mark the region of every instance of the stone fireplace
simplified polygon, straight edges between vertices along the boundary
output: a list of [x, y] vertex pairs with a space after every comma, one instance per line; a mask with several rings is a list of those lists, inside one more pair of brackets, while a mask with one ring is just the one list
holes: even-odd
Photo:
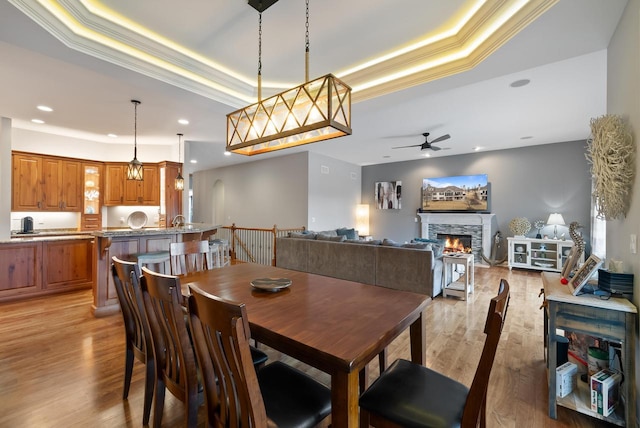
[[417, 213], [421, 220], [421, 237], [428, 239], [438, 239], [438, 234], [445, 235], [469, 235], [471, 238], [471, 251], [474, 255], [474, 261], [477, 266], [488, 266], [481, 257], [481, 250], [486, 257], [490, 257], [493, 237], [497, 229], [496, 214], [463, 213]]

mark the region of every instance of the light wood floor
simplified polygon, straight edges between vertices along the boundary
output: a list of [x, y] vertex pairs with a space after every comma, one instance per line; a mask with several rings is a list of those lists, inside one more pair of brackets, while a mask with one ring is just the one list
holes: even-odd
[[[68, 294], [0, 305], [0, 427], [42, 428], [47, 427], [134, 427], [142, 425], [143, 366], [136, 361], [133, 380], [128, 401], [122, 400], [124, 334], [121, 315], [98, 319], [90, 315], [91, 291], [87, 290]], [[607, 424], [562, 408], [558, 408], [558, 420], [547, 417], [547, 398], [546, 375], [542, 343], [543, 319], [538, 294], [542, 284], [538, 272], [510, 271], [505, 268], [476, 268], [476, 290], [468, 302], [452, 298], [436, 298], [427, 311], [427, 365], [468, 385], [472, 379], [484, 340], [482, 332], [489, 300], [496, 292], [500, 278], [507, 278], [511, 287], [511, 302], [489, 387], [488, 408], [489, 427], [603, 427]], [[165, 427], [182, 426], [183, 404], [167, 393], [163, 423]], [[396, 340], [389, 349], [390, 362], [399, 357], [409, 358], [408, 338], [406, 334]], [[328, 384], [328, 376], [284, 357], [288, 362], [298, 365]], [[371, 362], [371, 378], [378, 376], [377, 362]], [[272, 359], [281, 357], [276, 351], [267, 350]]]

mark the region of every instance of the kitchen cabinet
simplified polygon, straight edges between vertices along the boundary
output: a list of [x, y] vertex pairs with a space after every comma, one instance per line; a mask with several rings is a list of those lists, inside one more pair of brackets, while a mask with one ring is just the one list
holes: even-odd
[[143, 181], [129, 180], [126, 179], [126, 172], [127, 164], [120, 163], [116, 164], [112, 163], [106, 163], [105, 194], [104, 204], [107, 206], [122, 205], [145, 205], [156, 206], [160, 205], [159, 172], [157, 164], [143, 165]]
[[13, 152], [12, 157], [13, 168], [12, 175], [13, 190], [12, 195], [12, 210], [17, 211], [81, 211], [82, 201], [81, 164], [78, 160], [25, 153]]
[[0, 302], [72, 290], [92, 287], [93, 279], [93, 236], [76, 236], [68, 239], [59, 237], [39, 238], [22, 238], [12, 239], [10, 243], [0, 243], [0, 274], [4, 279], [0, 288]]
[[[574, 245], [574, 241], [566, 241], [547, 239], [508, 237], [508, 266], [511, 270], [513, 267], [540, 270], [560, 272], [571, 250]], [[584, 262], [584, 255], [583, 253], [578, 263]]]
[[178, 215], [182, 214], [182, 194], [183, 190], [175, 190], [175, 178], [178, 174], [178, 172], [182, 165], [174, 162], [163, 162], [159, 164], [160, 186], [160, 205], [159, 226], [164, 227], [171, 226], [171, 221]]
[[37, 211], [42, 209], [42, 189], [41, 185], [42, 161], [42, 157], [29, 154], [15, 153], [12, 154], [12, 211]]
[[102, 228], [102, 191], [103, 165], [100, 163], [91, 163], [83, 162], [82, 166], [83, 172], [83, 184], [84, 188], [83, 195], [83, 207], [81, 217], [81, 230], [97, 230]]

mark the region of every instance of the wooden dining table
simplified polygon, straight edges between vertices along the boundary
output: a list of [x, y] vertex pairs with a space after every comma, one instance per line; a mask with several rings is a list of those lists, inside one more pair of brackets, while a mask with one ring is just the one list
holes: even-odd
[[[424, 365], [426, 356], [425, 319], [424, 312], [431, 300], [428, 296], [307, 273], [251, 263], [243, 263], [219, 269], [197, 272], [180, 278], [183, 294], [188, 295], [189, 285], [196, 285], [203, 290], [219, 297], [245, 304], [252, 336], [255, 340], [329, 374], [331, 379], [332, 406], [331, 427], [357, 427], [359, 423], [358, 401], [360, 392], [359, 376], [361, 371], [366, 374], [366, 365], [409, 327], [412, 361]], [[255, 289], [250, 282], [262, 278], [286, 278], [291, 280], [291, 285], [277, 292]]]

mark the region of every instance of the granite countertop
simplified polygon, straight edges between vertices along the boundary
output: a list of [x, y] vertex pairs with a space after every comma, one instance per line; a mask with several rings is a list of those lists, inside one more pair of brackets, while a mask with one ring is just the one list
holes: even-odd
[[76, 232], [75, 234], [50, 234], [44, 233], [22, 234], [12, 235], [10, 239], [0, 239], [0, 243], [11, 243], [34, 242], [52, 241], [71, 240], [90, 240], [94, 238], [91, 234], [87, 233]]
[[100, 237], [115, 237], [124, 236], [147, 235], [179, 234], [206, 232], [222, 227], [219, 225], [214, 225], [199, 223], [191, 223], [184, 226], [165, 228], [152, 228], [132, 229], [128, 228], [110, 229], [106, 229], [91, 232], [93, 236]]

